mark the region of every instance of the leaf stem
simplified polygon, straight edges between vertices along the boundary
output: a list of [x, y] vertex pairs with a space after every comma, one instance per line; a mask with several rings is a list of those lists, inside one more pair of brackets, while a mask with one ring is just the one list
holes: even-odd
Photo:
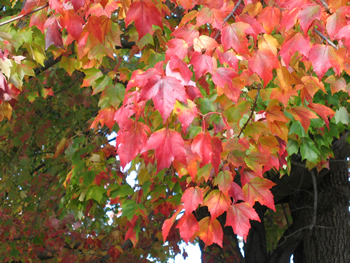
[[260, 87], [261, 89], [260, 85], [257, 90], [257, 92], [254, 103], [252, 108], [251, 113], [248, 119], [245, 123], [243, 127], [242, 127], [238, 136], [238, 138], [241, 136], [247, 125], [252, 118], [254, 113], [254, 111], [257, 105], [257, 100], [259, 95]]
[[[242, 0], [239, 0], [235, 6], [234, 6], [233, 10], [229, 13], [224, 20], [223, 25], [224, 26], [227, 21], [232, 17], [230, 16], [234, 16], [234, 13], [238, 8], [242, 2]], [[219, 30], [216, 34], [214, 38], [216, 40], [220, 34], [221, 31]]]
[[327, 3], [323, 0], [318, 0], [321, 2], [325, 9], [328, 14], [332, 14]]
[[338, 49], [338, 48], [330, 39], [323, 35], [320, 31], [315, 28], [314, 27], [314, 32], [317, 34], [329, 44], [336, 49]]
[[0, 27], [1, 26], [8, 24], [12, 22], [20, 19], [27, 16], [32, 14], [45, 8], [49, 6], [48, 2], [46, 5], [39, 7], [35, 9], [34, 9], [26, 14], [23, 14], [6, 21], [0, 23]]

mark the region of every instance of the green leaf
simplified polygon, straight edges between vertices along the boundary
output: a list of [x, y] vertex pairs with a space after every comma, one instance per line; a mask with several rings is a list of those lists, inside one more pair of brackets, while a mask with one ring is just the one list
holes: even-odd
[[304, 137], [306, 136], [305, 131], [300, 122], [299, 121], [295, 121], [290, 128], [289, 135], [294, 134], [298, 135], [300, 137]]
[[289, 155], [297, 154], [299, 150], [299, 146], [297, 142], [297, 141], [289, 139], [287, 147], [287, 151]]
[[122, 216], [127, 217], [128, 220], [131, 220], [133, 217], [135, 213], [137, 206], [136, 202], [133, 200], [127, 200], [121, 205], [122, 209]]
[[102, 91], [108, 86], [112, 85], [112, 81], [111, 77], [107, 76], [108, 75], [103, 75], [103, 76], [97, 79], [94, 85], [92, 85], [93, 91], [93, 95], [98, 93]]
[[346, 109], [345, 107], [340, 107], [336, 112], [334, 117], [337, 124], [338, 123], [340, 122], [347, 125], [349, 124], [349, 114]]
[[98, 104], [99, 107], [104, 108], [111, 106], [115, 107], [117, 108], [122, 101], [123, 101], [125, 92], [125, 86], [120, 83], [117, 83], [117, 84], [109, 86], [106, 87], [102, 93], [101, 98]]
[[88, 191], [86, 196], [86, 200], [93, 199], [100, 203], [102, 199], [104, 194], [107, 191], [103, 188], [98, 186], [91, 186]]
[[302, 160], [306, 159], [310, 162], [314, 163], [315, 164], [317, 163], [318, 155], [320, 154], [314, 143], [311, 139], [307, 138], [302, 138], [302, 142], [300, 147], [301, 157], [302, 155]]

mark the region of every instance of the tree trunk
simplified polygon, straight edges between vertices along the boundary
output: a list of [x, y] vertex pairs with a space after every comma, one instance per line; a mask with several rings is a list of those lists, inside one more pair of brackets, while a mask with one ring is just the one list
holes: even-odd
[[[305, 231], [305, 235], [303, 241], [295, 252], [294, 263], [343, 263], [350, 262], [350, 236], [349, 213], [349, 200], [348, 161], [342, 161], [332, 160], [330, 163], [330, 171], [318, 186], [316, 222], [314, 226], [310, 225], [311, 229]], [[310, 208], [304, 211], [312, 218], [308, 220], [312, 222], [314, 216]], [[312, 206], [312, 202], [307, 202], [309, 206]]]

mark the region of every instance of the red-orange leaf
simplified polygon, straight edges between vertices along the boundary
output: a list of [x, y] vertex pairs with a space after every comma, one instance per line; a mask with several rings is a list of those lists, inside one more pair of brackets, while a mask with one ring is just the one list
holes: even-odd
[[248, 203], [244, 202], [242, 203], [235, 204], [230, 206], [227, 212], [226, 226], [231, 226], [233, 229], [234, 233], [240, 236], [243, 236], [245, 240], [248, 234], [250, 227], [250, 220], [255, 220], [260, 222], [260, 219], [258, 215], [254, 209]]
[[202, 161], [201, 166], [201, 167], [209, 163], [211, 163], [212, 164], [214, 168], [216, 173], [218, 172], [218, 168], [221, 162], [221, 158], [220, 155], [223, 150], [221, 140], [217, 137], [213, 137], [208, 133], [199, 133], [194, 139], [192, 143], [191, 150], [199, 155]]
[[169, 232], [173, 225], [176, 219], [176, 218], [183, 208], [183, 205], [180, 205], [177, 210], [171, 217], [171, 218], [165, 220], [162, 227], [162, 231], [163, 241], [165, 242], [169, 233]]
[[309, 59], [311, 62], [313, 66], [313, 68], [319, 78], [322, 78], [329, 68], [333, 67], [334, 71], [339, 75], [340, 75], [340, 65], [336, 55], [334, 51], [334, 48], [330, 46], [321, 44], [315, 44], [311, 49], [309, 53]]
[[249, 60], [249, 68], [251, 71], [256, 73], [262, 78], [264, 82], [265, 87], [272, 78], [273, 69], [279, 67], [279, 63], [276, 56], [269, 50], [258, 50], [255, 54], [253, 58], [254, 59]]
[[148, 81], [146, 85], [142, 88], [140, 96], [140, 100], [148, 100], [152, 99], [154, 103], [155, 108], [160, 112], [164, 121], [169, 117], [174, 108], [175, 102], [177, 100], [184, 102], [186, 102], [186, 95], [184, 86], [180, 82], [180, 81], [172, 77], [162, 76], [161, 78], [158, 74]]
[[345, 46], [349, 49], [350, 49], [350, 25], [347, 25], [345, 26], [339, 30], [340, 31], [336, 34], [334, 38], [337, 39], [342, 40]]
[[194, 52], [191, 58], [190, 64], [192, 64], [195, 72], [196, 79], [198, 79], [208, 72], [211, 73], [213, 72], [213, 62], [212, 57], [205, 54], [203, 54], [199, 52]]
[[292, 114], [295, 119], [296, 120], [300, 121], [305, 130], [306, 133], [310, 124], [310, 119], [317, 118], [318, 118], [317, 115], [312, 112], [308, 109], [304, 107], [300, 106], [296, 106], [292, 108], [287, 110], [288, 112]]
[[156, 25], [163, 28], [162, 18], [161, 14], [157, 8], [152, 1], [148, 0], [137, 0], [131, 4], [125, 19], [125, 24], [127, 27], [130, 23], [135, 22], [135, 26], [137, 31], [139, 35], [139, 40], [148, 33], [153, 34], [152, 25]]
[[175, 159], [185, 164], [186, 164], [186, 157], [185, 153], [184, 142], [180, 134], [173, 130], [164, 128], [153, 133], [150, 137], [146, 145], [142, 151], [147, 151], [153, 149], [155, 150], [155, 154], [157, 161], [157, 173], [162, 169], [170, 167], [172, 161]]
[[247, 54], [249, 53], [248, 48], [248, 43], [247, 34], [255, 35], [255, 32], [252, 27], [248, 24], [241, 22], [237, 22], [230, 25], [227, 25], [223, 28], [221, 38], [225, 51], [231, 48], [232, 48], [238, 53], [243, 54]]
[[280, 54], [287, 66], [289, 65], [290, 59], [297, 51], [302, 54], [306, 57], [308, 56], [310, 48], [310, 43], [301, 33], [297, 33], [291, 38], [282, 45], [280, 52]]
[[63, 42], [58, 23], [56, 19], [53, 16], [46, 20], [46, 21], [44, 25], [44, 28], [48, 28], [47, 29], [45, 37], [45, 49], [47, 49], [52, 45], [56, 46], [57, 47], [62, 47], [63, 49]]
[[261, 22], [264, 28], [268, 34], [271, 34], [275, 27], [279, 25], [281, 17], [281, 12], [279, 8], [275, 7], [268, 6], [262, 10], [258, 18], [258, 21]]
[[176, 38], [169, 40], [167, 43], [168, 48], [166, 52], [166, 59], [170, 59], [171, 57], [175, 55], [179, 57], [180, 59], [184, 59], [186, 57], [188, 50], [188, 45], [185, 40]]
[[210, 217], [206, 217], [199, 221], [199, 232], [198, 234], [200, 238], [205, 244], [206, 246], [210, 246], [211, 244], [215, 243], [222, 247], [223, 233], [222, 227], [217, 219], [211, 220], [211, 218]]
[[324, 121], [326, 125], [328, 128], [329, 130], [329, 122], [328, 115], [331, 119], [335, 114], [335, 112], [330, 108], [324, 105], [315, 103], [309, 103], [308, 107], [318, 114]]
[[198, 187], [191, 187], [186, 189], [182, 196], [181, 200], [184, 204], [185, 212], [187, 214], [192, 213], [196, 208], [197, 210], [198, 205], [203, 203], [203, 189]]
[[189, 214], [184, 214], [178, 222], [177, 226], [175, 227], [179, 229], [181, 238], [187, 243], [188, 243], [195, 233], [199, 231], [199, 224], [197, 220], [193, 214], [191, 213], [187, 213]]
[[118, 153], [120, 160], [121, 166], [124, 167], [138, 155], [146, 144], [147, 140], [147, 135], [145, 131], [149, 131], [149, 127], [143, 124], [144, 123], [136, 122], [137, 123], [132, 122], [128, 128], [124, 130], [120, 129], [117, 136], [116, 141], [117, 141], [116, 145], [118, 149], [117, 153]]
[[255, 177], [255, 178], [246, 183], [243, 187], [243, 192], [245, 199], [245, 201], [249, 203], [252, 207], [257, 200], [260, 204], [265, 205], [275, 211], [275, 208], [273, 196], [270, 190], [268, 190], [276, 184], [267, 179], [258, 177]]
[[230, 200], [228, 196], [223, 193], [219, 190], [212, 190], [204, 200], [203, 205], [203, 206], [207, 206], [212, 218], [213, 219], [217, 218], [220, 215], [227, 210], [230, 204]]
[[190, 124], [191, 124], [194, 118], [197, 117], [198, 111], [196, 105], [193, 101], [189, 100], [187, 100], [187, 105], [183, 103], [176, 101], [174, 109], [174, 111], [178, 116], [179, 120], [181, 123], [183, 132], [185, 132]]
[[312, 6], [307, 6], [299, 13], [298, 17], [300, 21], [300, 25], [303, 30], [305, 36], [306, 34], [307, 36], [307, 32], [312, 22], [316, 19], [320, 19], [322, 9], [320, 5], [310, 5]]

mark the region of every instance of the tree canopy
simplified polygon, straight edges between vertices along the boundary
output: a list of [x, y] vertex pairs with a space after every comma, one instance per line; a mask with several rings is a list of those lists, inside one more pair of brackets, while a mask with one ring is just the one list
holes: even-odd
[[[28, 0], [24, 1], [6, 0], [0, 3], [0, 240], [0, 258], [2, 262], [33, 262], [47, 259], [66, 262], [144, 262], [155, 260], [164, 262], [175, 253], [187, 254], [179, 249], [179, 242], [200, 242], [204, 262], [240, 262], [242, 256], [237, 248], [237, 235], [243, 237], [247, 248], [255, 243], [252, 233], [263, 224], [266, 237], [265, 252], [277, 263], [290, 256], [300, 240], [286, 241], [295, 234], [317, 227], [317, 204], [323, 200], [335, 200], [316, 195], [332, 187], [332, 193], [345, 193], [345, 208], [349, 203], [349, 191], [347, 174], [338, 188], [325, 179], [338, 161], [346, 160], [348, 153], [350, 58], [350, 7], [347, 0], [281, 0], [267, 1], [245, 0]], [[308, 219], [293, 230], [288, 227], [297, 222], [291, 206], [296, 203], [295, 192], [311, 188], [310, 211]], [[131, 185], [126, 181], [129, 175], [135, 176], [135, 183]], [[349, 232], [349, 225], [341, 223], [346, 237]], [[349, 259], [345, 240], [343, 254]]]

